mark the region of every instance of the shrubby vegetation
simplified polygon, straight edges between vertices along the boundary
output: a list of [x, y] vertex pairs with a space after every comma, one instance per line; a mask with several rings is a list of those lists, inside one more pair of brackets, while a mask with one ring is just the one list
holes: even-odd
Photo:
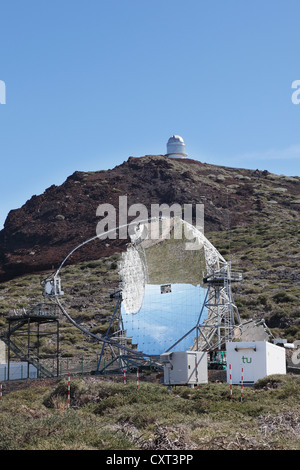
[[233, 386], [233, 402], [230, 401], [229, 386], [225, 383], [211, 383], [200, 386], [199, 390], [186, 387], [175, 387], [170, 391], [161, 384], [146, 381], [147, 376], [141, 375], [140, 390], [136, 390], [135, 377], [129, 377], [128, 385], [123, 384], [121, 378], [84, 377], [71, 379], [71, 407], [67, 409], [67, 380], [32, 381], [24, 383], [24, 389], [8, 393], [4, 393], [0, 417], [1, 435], [0, 450], [46, 450], [50, 449], [54, 450], [153, 449], [299, 449], [300, 423], [300, 376], [270, 376], [258, 381], [254, 387], [244, 389], [243, 402], [240, 402], [240, 386]]
[[234, 228], [230, 232], [230, 251], [228, 240], [221, 231], [206, 234], [210, 240], [223, 254], [227, 259], [231, 259], [233, 270], [242, 270], [244, 274], [244, 280], [241, 286], [233, 286], [235, 293], [235, 301], [242, 319], [257, 318], [263, 318], [275, 336], [287, 338], [291, 342], [300, 339], [300, 304], [299, 300], [300, 284], [299, 251], [299, 224], [297, 220], [276, 220], [273, 224], [258, 223], [251, 226]]

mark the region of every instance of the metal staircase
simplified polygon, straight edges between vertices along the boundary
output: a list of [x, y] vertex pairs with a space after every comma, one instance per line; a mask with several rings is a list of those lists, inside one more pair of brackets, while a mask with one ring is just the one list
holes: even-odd
[[[26, 362], [36, 368], [38, 377], [41, 378], [48, 378], [55, 377], [56, 375], [41, 363], [41, 357], [39, 353], [40, 335], [40, 325], [46, 323], [55, 322], [57, 325], [57, 329], [56, 333], [51, 333], [57, 335], [57, 349], [56, 356], [58, 365], [58, 348], [59, 338], [58, 330], [59, 325], [58, 316], [56, 313], [56, 306], [39, 304], [28, 312], [24, 309], [20, 310], [14, 310], [7, 318], [9, 326], [7, 330], [0, 332], [0, 339], [7, 345], [8, 351], [8, 380], [10, 377], [10, 370], [11, 354], [22, 362]], [[31, 327], [32, 324], [37, 324], [36, 341], [37, 346], [30, 346], [30, 338], [32, 334]], [[25, 335], [26, 333], [26, 341], [16, 341], [16, 339]], [[27, 331], [22, 328], [27, 326]], [[43, 335], [50, 334], [50, 333], [43, 333]], [[58, 366], [57, 368], [57, 374], [58, 376]]]
[[38, 357], [36, 356], [32, 356], [31, 354], [28, 358], [28, 354], [21, 349], [10, 339], [9, 340], [8, 334], [3, 333], [0, 337], [0, 338], [10, 349], [18, 359], [23, 362], [27, 362], [37, 368], [38, 374], [40, 378], [45, 377], [50, 378], [55, 376], [53, 373], [43, 366], [42, 366]]

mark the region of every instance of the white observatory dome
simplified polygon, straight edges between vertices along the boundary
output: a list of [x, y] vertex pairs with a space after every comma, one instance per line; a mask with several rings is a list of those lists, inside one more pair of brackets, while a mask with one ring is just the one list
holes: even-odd
[[185, 145], [184, 141], [182, 137], [178, 135], [172, 135], [174, 136], [170, 137], [167, 143], [167, 153], [166, 155], [171, 158], [185, 158], [188, 156], [185, 152]]

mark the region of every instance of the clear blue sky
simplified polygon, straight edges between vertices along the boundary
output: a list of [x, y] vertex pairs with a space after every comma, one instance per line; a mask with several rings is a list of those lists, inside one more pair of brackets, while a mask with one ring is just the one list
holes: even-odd
[[300, 175], [300, 106], [292, 103], [292, 82], [300, 79], [300, 0], [146, 0], [2, 0], [0, 4], [0, 79], [6, 83], [6, 104], [0, 104], [0, 229], [9, 210], [20, 207], [34, 194], [40, 194], [52, 184], [60, 184], [76, 170], [89, 171], [112, 168], [133, 156], [165, 153], [167, 139], [175, 133], [183, 136], [189, 156], [200, 161], [229, 166], [266, 170], [277, 174]]

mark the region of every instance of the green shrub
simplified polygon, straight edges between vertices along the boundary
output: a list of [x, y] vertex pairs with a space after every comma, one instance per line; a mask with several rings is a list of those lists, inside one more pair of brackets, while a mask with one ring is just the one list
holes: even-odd
[[[43, 403], [47, 408], [54, 408], [56, 402], [63, 400], [67, 405], [68, 391], [68, 382], [65, 378], [65, 380], [61, 380], [54, 390], [44, 398]], [[70, 382], [70, 396], [74, 404], [74, 400], [78, 401], [83, 393], [85, 389], [83, 380], [77, 379], [72, 379]]]
[[277, 293], [272, 297], [274, 301], [278, 304], [281, 303], [285, 303], [292, 302], [294, 301], [293, 297], [292, 297], [289, 295], [284, 291], [281, 291]]

